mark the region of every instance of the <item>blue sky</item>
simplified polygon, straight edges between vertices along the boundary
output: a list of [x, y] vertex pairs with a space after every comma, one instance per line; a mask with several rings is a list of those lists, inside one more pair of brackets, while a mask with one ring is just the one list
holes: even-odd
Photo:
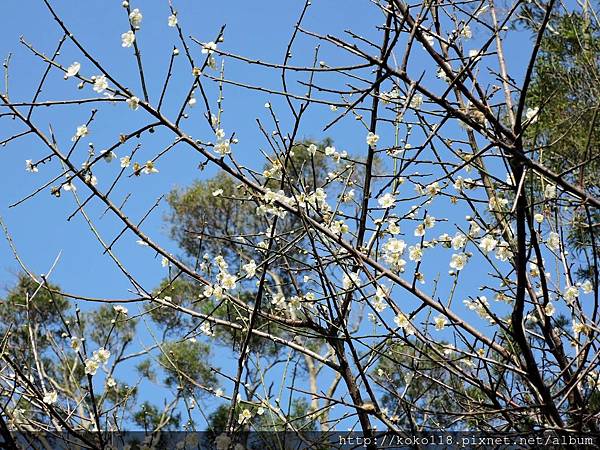
[[[37, 160], [48, 154], [34, 138], [26, 138], [0, 149], [0, 164], [3, 169], [0, 196], [0, 214], [6, 223], [23, 260], [35, 273], [46, 273], [59, 253], [61, 258], [50, 280], [69, 292], [96, 297], [127, 298], [132, 296], [129, 283], [102, 251], [80, 214], [67, 221], [75, 206], [69, 194], [54, 199], [47, 189], [17, 208], [8, 207], [55, 175], [59, 167], [55, 162], [40, 167], [39, 173], [29, 174], [24, 171], [25, 159]], [[225, 41], [220, 47], [232, 53], [273, 62], [281, 62], [291, 30], [303, 5], [302, 1], [202, 2], [189, 0], [176, 2], [179, 21], [187, 32], [202, 42], [214, 40], [221, 26], [226, 24]], [[10, 68], [10, 95], [13, 100], [29, 101], [45, 66], [18, 42], [20, 35], [40, 51], [50, 55], [62, 34], [40, 0], [4, 0], [4, 16], [11, 18], [0, 30], [0, 58], [12, 53]], [[122, 49], [120, 35], [128, 29], [127, 17], [118, 0], [67, 1], [55, 2], [57, 10], [71, 30], [96, 57], [127, 86], [141, 96], [132, 49]], [[161, 195], [175, 187], [184, 187], [197, 178], [214, 175], [214, 168], [200, 173], [197, 167], [201, 160], [188, 149], [178, 147], [158, 163], [159, 173], [130, 180], [115, 192], [115, 202], [132, 193], [125, 211], [136, 222]], [[267, 100], [282, 114], [284, 126], [289, 118], [281, 100], [267, 94], [226, 87], [223, 126], [227, 131], [234, 130], [241, 143], [236, 146], [236, 156], [242, 163], [258, 168], [264, 163], [259, 151], [268, 149], [256, 125], [256, 118], [269, 123], [268, 113], [263, 106]], [[167, 26], [168, 6], [167, 1], [140, 1], [131, 3], [142, 10], [144, 17], [141, 31], [137, 34], [152, 100], [157, 100], [173, 45], [178, 45], [175, 31]], [[374, 34], [374, 25], [382, 23], [382, 15], [367, 1], [315, 0], [305, 24], [306, 29], [339, 35], [346, 29], [359, 30], [366, 38]], [[336, 116], [326, 107], [315, 107], [301, 129], [300, 136], [316, 139], [332, 137], [337, 147], [356, 154], [364, 150], [365, 131], [351, 119], [342, 122], [325, 134], [321, 132], [324, 123]], [[146, 121], [142, 111], [132, 112], [122, 104], [102, 108], [91, 127], [88, 140], [99, 150], [113, 143], [119, 132], [128, 132]], [[145, 288], [151, 291], [167, 273], [147, 249], [136, 244], [137, 237], [127, 232], [115, 247], [120, 258]], [[44, 131], [51, 125], [59, 141], [66, 146], [78, 125], [88, 120], [91, 106], [57, 107], [51, 114], [47, 111], [36, 112], [34, 117]], [[279, 74], [227, 59], [224, 78], [280, 89]], [[91, 89], [77, 90], [75, 80], [64, 81], [59, 73], [54, 71], [41, 98], [45, 100], [94, 96]], [[167, 210], [163, 201], [142, 227], [156, 241], [175, 254], [178, 246], [169, 238], [163, 217]], [[176, 68], [184, 74], [174, 77], [164, 111], [172, 115], [179, 107], [182, 94], [188, 89], [189, 69], [183, 56], [178, 56]], [[507, 43], [510, 70], [517, 79], [528, 57], [531, 43], [525, 35]], [[109, 214], [103, 216], [103, 207], [94, 200], [87, 210], [106, 241], [110, 241], [122, 228]], [[14, 281], [18, 266], [6, 241], [0, 239], [0, 286], [10, 286]], [[153, 157], [169, 142], [169, 136], [160, 131], [150, 138], [142, 138], [138, 159], [144, 161]], [[292, 64], [310, 65], [316, 41], [301, 36], [294, 48]], [[81, 72], [88, 76], [99, 73], [67, 42], [58, 60], [65, 66], [76, 60], [82, 63]], [[185, 124], [187, 132], [200, 138], [209, 134], [209, 129], [200, 116], [201, 105]], [[323, 46], [318, 60], [339, 64], [354, 61], [335, 48]], [[464, 218], [464, 211], [440, 200], [435, 215], [456, 220]], [[412, 75], [419, 75], [428, 62], [418, 51], [410, 67]], [[114, 166], [101, 166], [96, 174], [103, 188], [115, 170]], [[21, 130], [20, 126], [3, 121], [0, 137]], [[464, 295], [477, 295], [477, 284], [468, 282]], [[216, 86], [210, 82], [208, 92], [213, 105], [217, 95]], [[447, 263], [444, 259], [443, 267], [431, 267], [431, 272], [447, 273]], [[480, 268], [470, 271], [470, 281], [483, 274]], [[128, 144], [117, 156], [124, 156], [134, 145]], [[79, 150], [82, 162], [86, 151], [82, 146]], [[438, 232], [454, 230], [451, 222], [446, 228]], [[305, 90], [295, 84], [294, 91], [301, 93]], [[427, 75], [435, 84], [435, 71]]]
[[[22, 206], [8, 210], [8, 206], [57, 173], [42, 166], [39, 173], [27, 178], [23, 171], [25, 159], [39, 159], [47, 154], [33, 139], [27, 139], [3, 149], [0, 154], [3, 166], [10, 169], [4, 173], [0, 210], [26, 263], [37, 273], [46, 273], [59, 251], [63, 254], [52, 279], [74, 292], [104, 296], [127, 297], [128, 282], [123, 277], [110, 275], [114, 270], [113, 263], [98, 251], [99, 244], [90, 239], [90, 232], [79, 217], [68, 223], [65, 219], [75, 208], [68, 197], [54, 200], [46, 191]], [[302, 2], [229, 2], [218, 6], [214, 3], [183, 1], [178, 4], [179, 21], [189, 33], [201, 41], [214, 40], [222, 24], [227, 24], [224, 47], [231, 52], [281, 62], [291, 26], [302, 6]], [[45, 67], [19, 41], [20, 36], [47, 55], [54, 51], [61, 33], [41, 1], [29, 1], [26, 9], [22, 3], [10, 0], [4, 6], [8, 17], [14, 18], [0, 31], [0, 55], [11, 53], [10, 98], [26, 101], [30, 98]], [[137, 82], [132, 51], [120, 47], [120, 34], [128, 29], [126, 16], [118, 1], [56, 2], [57, 10], [86, 47], [110, 70], [115, 70], [127, 86], [135, 87]], [[167, 26], [168, 2], [133, 2], [131, 7], [140, 7], [144, 15], [143, 26], [138, 38], [148, 77], [149, 90], [157, 99], [172, 47], [176, 42], [175, 31]], [[225, 126], [236, 131], [244, 150], [239, 157], [245, 163], [252, 162], [256, 148], [266, 146], [256, 126], [255, 118], [269, 119], [262, 106], [267, 99], [276, 103], [265, 94], [255, 95], [231, 87], [225, 94]], [[132, 187], [142, 189], [145, 197], [139, 204], [132, 202], [128, 213], [135, 217], [151, 206], [158, 196], [176, 186], [184, 186], [202, 174], [193, 169], [200, 161], [188, 151], [182, 151], [175, 157], [160, 163], [161, 173]], [[140, 250], [134, 245], [135, 239], [124, 239], [119, 249], [125, 260], [135, 261], [137, 274], [146, 286], [154, 286], [165, 271], [148, 258], [138, 258]], [[318, 2], [318, 12], [310, 16], [306, 24], [328, 23], [328, 31], [339, 31], [358, 18], [347, 9], [339, 9], [334, 2]], [[68, 108], [51, 114], [52, 125], [58, 137], [67, 142], [77, 126], [87, 120], [91, 107]], [[47, 100], [60, 98], [91, 97], [94, 93], [88, 88], [84, 94], [74, 89], [75, 81], [64, 82], [56, 72], [41, 97]], [[276, 80], [276, 76], [252, 67], [226, 64], [226, 77], [257, 84]], [[7, 243], [0, 244], [0, 281], [10, 285], [16, 265]], [[175, 250], [161, 224], [163, 209], [159, 208], [148, 220], [147, 224], [153, 235], [170, 249]], [[82, 62], [82, 73], [96, 73], [68, 43], [59, 60], [66, 65], [75, 60]], [[89, 139], [100, 149], [114, 140], [115, 136], [103, 136], [93, 125]], [[304, 41], [297, 48], [298, 60], [312, 59], [312, 45]], [[99, 114], [102, 125], [111, 126], [123, 119], [116, 114]], [[178, 108], [182, 91], [174, 82], [171, 107]], [[206, 133], [208, 127], [198, 118], [195, 125]], [[189, 71], [182, 56], [178, 61], [180, 70]], [[110, 241], [116, 223], [106, 224]], [[360, 16], [360, 20], [375, 19], [372, 8], [367, 8], [372, 17]], [[137, 120], [129, 115], [132, 130]], [[320, 130], [306, 130], [308, 136]], [[148, 156], [153, 154], [154, 149], [147, 149]], [[344, 142], [342, 134], [336, 141]], [[80, 259], [85, 254], [85, 265]]]
[[[127, 297], [128, 282], [121, 276], [109, 274], [114, 271], [113, 263], [98, 251], [98, 243], [91, 239], [89, 231], [79, 216], [66, 223], [66, 219], [75, 208], [69, 198], [54, 199], [45, 191], [23, 205], [10, 210], [8, 206], [31, 192], [57, 172], [41, 166], [39, 173], [28, 177], [23, 173], [25, 159], [37, 160], [47, 154], [32, 137], [0, 149], [0, 160], [4, 168], [0, 210], [26, 263], [37, 273], [46, 272], [60, 251], [61, 261], [54, 273], [53, 280], [78, 293], [99, 296]], [[289, 36], [303, 2], [227, 2], [220, 6], [210, 2], [181, 1], [175, 5], [179, 12], [179, 21], [187, 32], [201, 41], [213, 40], [222, 24], [227, 24], [223, 48], [231, 52], [273, 62], [281, 62]], [[12, 18], [0, 32], [0, 56], [12, 53], [10, 68], [10, 98], [25, 101], [30, 98], [45, 67], [19, 41], [20, 36], [44, 53], [51, 54], [62, 34], [41, 1], [29, 0], [25, 9], [22, 2], [7, 0], [4, 6], [7, 16]], [[118, 1], [56, 2], [57, 10], [74, 33], [93, 54], [127, 86], [140, 92], [132, 50], [120, 48], [120, 34], [128, 28], [126, 16]], [[262, 106], [267, 99], [277, 108], [283, 104], [267, 94], [228, 87], [225, 92], [225, 112], [223, 122], [226, 129], [234, 129], [241, 142], [236, 157], [246, 164], [263, 165], [257, 149], [268, 149], [254, 121], [258, 118], [268, 123], [268, 115]], [[140, 7], [144, 15], [143, 26], [137, 37], [147, 74], [149, 89], [155, 101], [163, 81], [171, 49], [177, 43], [174, 30], [167, 27], [166, 19], [169, 14], [167, 2], [134, 2], [131, 7]], [[177, 186], [185, 186], [198, 177], [213, 174], [210, 169], [201, 175], [195, 168], [200, 160], [185, 149], [159, 163], [161, 174], [126, 186], [134, 195], [139, 188], [143, 194], [139, 202], [130, 201], [127, 213], [136, 218], [149, 208], [161, 194]], [[381, 21], [379, 12], [364, 1], [353, 0], [350, 7], [339, 7], [343, 2], [316, 0], [305, 22], [306, 29], [340, 35], [344, 29], [359, 29], [368, 36]], [[362, 130], [350, 121], [343, 121], [324, 135], [321, 130], [329, 112], [325, 106], [316, 114], [308, 115], [301, 131], [302, 136], [313, 138], [333, 137], [336, 147], [359, 153], [364, 138]], [[91, 106], [67, 107], [46, 116], [42, 110], [34, 116], [52, 126], [60, 140], [67, 142], [77, 126], [87, 120]], [[135, 117], [121, 105], [112, 112], [98, 114], [99, 125], [91, 126], [89, 140], [99, 149], [114, 142], [115, 136], [105, 136], [99, 130], [126, 120], [128, 131], [145, 122], [142, 117]], [[138, 276], [145, 286], [154, 286], [163, 273], [160, 265], [138, 255], [145, 250], [137, 248], [131, 235], [117, 247], [126, 261], [134, 261]], [[228, 60], [225, 78], [280, 89], [278, 74]], [[65, 82], [55, 71], [41, 99], [93, 97], [88, 87], [83, 94], [74, 89], [75, 80]], [[163, 204], [146, 222], [154, 237], [172, 251], [176, 251], [161, 220], [164, 211]], [[0, 283], [10, 284], [16, 265], [7, 243], [0, 244]], [[315, 40], [301, 37], [294, 48], [292, 62], [299, 65], [312, 62]], [[82, 62], [82, 73], [90, 75], [97, 73], [70, 44], [66, 44], [59, 59], [65, 66], [76, 60]], [[188, 88], [186, 83], [179, 86], [175, 77], [167, 110], [170, 114], [179, 107], [181, 94]], [[342, 64], [341, 52], [324, 44], [319, 59], [326, 61], [335, 54], [335, 63]], [[520, 65], [526, 61], [526, 52], [511, 52], [510, 68], [518, 73]], [[208, 126], [197, 116], [188, 132], [193, 135], [208, 132]], [[117, 225], [107, 217], [98, 225], [107, 231], [106, 238], [110, 240]], [[138, 156], [153, 156], [159, 150], [143, 146]], [[421, 73], [425, 61], [414, 60], [414, 74]], [[176, 68], [187, 73], [188, 69], [182, 55]], [[169, 142], [154, 135], [152, 145]], [[86, 263], [81, 264], [81, 255], [85, 255]]]
[[[50, 279], [68, 292], [95, 297], [131, 298], [130, 284], [101, 249], [81, 215], [65, 220], [76, 208], [70, 195], [53, 198], [47, 189], [17, 208], [8, 207], [59, 173], [57, 163], [42, 165], [38, 173], [30, 174], [24, 171], [25, 159], [39, 160], [48, 154], [34, 138], [25, 138], [0, 150], [0, 163], [4, 167], [0, 211], [23, 261], [35, 273], [47, 273], [57, 255], [62, 255]], [[226, 24], [225, 41], [221, 46], [231, 52], [276, 62], [282, 61], [292, 25], [304, 2], [227, 2], [221, 5], [211, 2], [182, 1], [177, 3], [179, 22], [187, 32], [201, 41], [214, 40], [221, 26]], [[62, 34], [41, 1], [30, 1], [25, 8], [22, 3], [10, 0], [3, 5], [6, 16], [12, 18], [0, 31], [0, 55], [4, 58], [11, 52], [9, 86], [11, 99], [25, 101], [30, 99], [45, 67], [19, 40], [20, 36], [42, 53], [52, 54]], [[64, 21], [92, 54], [124, 83], [141, 97], [132, 51], [121, 47], [121, 34], [129, 28], [126, 14], [118, 1], [53, 2]], [[117, 203], [131, 192], [126, 214], [137, 221], [161, 195], [175, 187], [184, 187], [196, 178], [214, 175], [212, 167], [201, 173], [197, 169], [200, 160], [187, 149], [179, 149], [157, 163], [161, 173], [128, 181], [122, 191], [116, 192]], [[268, 100], [276, 110], [283, 102], [264, 93], [255, 93], [232, 87], [225, 90], [224, 128], [235, 131], [240, 141], [238, 159], [249, 166], [262, 167], [263, 161], [258, 149], [269, 150], [255, 122], [257, 118], [268, 122], [268, 112], [263, 105]], [[167, 26], [168, 2], [131, 2], [143, 12], [143, 26], [136, 36], [142, 52], [151, 98], [157, 100], [173, 45], [179, 46], [175, 31]], [[356, 9], [340, 8], [339, 2], [318, 2], [317, 7], [305, 22], [308, 29], [326, 24], [325, 31], [340, 33], [346, 28], [376, 23], [381, 20], [376, 11], [364, 2], [355, 2]], [[116, 254], [146, 289], [153, 290], [167, 273], [147, 249], [136, 244], [137, 237], [127, 232], [115, 247]], [[129, 132], [147, 120], [121, 105], [102, 109], [90, 129], [89, 141], [99, 150], [113, 143], [117, 132]], [[60, 107], [52, 112], [36, 111], [33, 117], [45, 132], [51, 125], [59, 141], [66, 149], [76, 127], [88, 119], [92, 107]], [[227, 62], [226, 78], [280, 89], [278, 75], [246, 65]], [[40, 100], [94, 97], [90, 88], [78, 92], [75, 80], [64, 81], [56, 71], [50, 76]], [[173, 253], [178, 253], [177, 244], [170, 240], [162, 218], [168, 209], [163, 201], [143, 226], [151, 237]], [[176, 61], [175, 71], [186, 73], [182, 78], [175, 77], [165, 105], [166, 112], [174, 115], [190, 82], [187, 63], [181, 55]], [[97, 202], [92, 202], [87, 210], [105, 240], [110, 241], [122, 228]], [[6, 240], [0, 241], [0, 286], [9, 287], [14, 283], [19, 267]], [[99, 72], [68, 42], [57, 59], [66, 67], [73, 61], [82, 62], [81, 72], [89, 76]], [[311, 64], [315, 41], [301, 38], [294, 48], [293, 64]], [[138, 156], [143, 161], [154, 156], [170, 139], [158, 132], [143, 144]], [[363, 132], [344, 127], [336, 135], [336, 145], [350, 145], [354, 139], [364, 140]], [[186, 125], [190, 134], [198, 135], [210, 131], [197, 113]], [[301, 135], [320, 140], [322, 123], [309, 119]], [[3, 122], [2, 136], [21, 130], [20, 125]], [[157, 401], [156, 390], [142, 389], [140, 399]], [[103, 187], [103, 175], [114, 174], [114, 167], [100, 167], [96, 173]], [[135, 378], [121, 370], [116, 377], [133, 383]], [[215, 363], [226, 367], [234, 361], [220, 356]], [[210, 82], [208, 91], [213, 104], [218, 93]], [[327, 60], [331, 49], [322, 49], [320, 60]], [[148, 342], [149, 336], [140, 323], [141, 338]], [[85, 157], [85, 146], [81, 146], [81, 160]], [[324, 106], [321, 112], [334, 117]], [[80, 307], [85, 311], [91, 307], [83, 303]], [[160, 396], [171, 397], [166, 391]]]

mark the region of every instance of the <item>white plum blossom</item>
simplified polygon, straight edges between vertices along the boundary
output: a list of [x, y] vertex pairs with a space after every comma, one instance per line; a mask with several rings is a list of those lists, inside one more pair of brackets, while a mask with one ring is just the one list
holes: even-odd
[[565, 300], [570, 303], [577, 299], [579, 295], [579, 290], [577, 286], [569, 286], [565, 291], [563, 295], [564, 295]]
[[585, 294], [589, 294], [593, 292], [594, 288], [592, 282], [589, 280], [585, 280], [581, 285], [582, 290], [584, 293]]
[[495, 300], [497, 301], [501, 301], [509, 304], [512, 303], [512, 298], [511, 298], [504, 293], [502, 292], [497, 292], [495, 296]]
[[409, 323], [408, 319], [405, 314], [401, 313], [399, 313], [395, 316], [394, 321], [398, 327], [402, 328], [406, 327]]
[[292, 296], [290, 299], [288, 304], [290, 311], [299, 310], [300, 310], [302, 305], [300, 296]]
[[[342, 158], [346, 158], [347, 157], [347, 153], [346, 151], [342, 151], [340, 152], [336, 151], [332, 156], [332, 160], [333, 158], [334, 162], [339, 163]], [[329, 176], [330, 178], [334, 178], [335, 176], [330, 173]]]
[[77, 127], [75, 135], [70, 139], [74, 142], [79, 139], [88, 135], [89, 133], [88, 127], [84, 124]]
[[403, 273], [405, 270], [406, 263], [407, 263], [405, 259], [400, 258], [394, 263], [394, 267], [398, 272]]
[[116, 305], [112, 307], [117, 314], [127, 315], [128, 313], [128, 309], [124, 306], [120, 305]]
[[495, 196], [491, 196], [489, 199], [488, 207], [491, 212], [498, 211], [503, 211], [503, 207], [507, 205], [508, 204], [508, 200], [503, 198], [500, 198]]
[[84, 363], [85, 369], [84, 368], [85, 373], [92, 376], [95, 375], [97, 370], [99, 366], [99, 362], [96, 359], [92, 358], [87, 358]]
[[451, 80], [449, 76], [447, 75], [445, 70], [441, 67], [440, 67], [437, 72], [436, 76], [440, 79], [445, 82], [450, 82]]
[[388, 294], [385, 289], [381, 286], [377, 286], [377, 288], [375, 294], [375, 299], [372, 303], [375, 310], [380, 313], [384, 311], [387, 307], [387, 305], [385, 301], [385, 299]]
[[207, 336], [211, 337], [215, 335], [214, 331], [212, 330], [209, 322], [204, 322], [199, 328], [200, 331]]
[[406, 243], [402, 240], [396, 239], [390, 239], [384, 244], [383, 249], [386, 254], [396, 254], [400, 255], [404, 252], [406, 247]]
[[219, 275], [221, 285], [223, 289], [227, 290], [231, 290], [235, 288], [236, 286], [236, 281], [237, 281], [235, 276], [226, 272], [221, 272]]
[[77, 188], [76, 187], [72, 182], [73, 181], [69, 181], [62, 186], [65, 191], [76, 192]]
[[307, 150], [310, 155], [315, 156], [318, 148], [317, 145], [316, 145], [313, 143], [308, 146]]
[[549, 317], [553, 316], [556, 310], [554, 305], [552, 302], [548, 302], [544, 308], [544, 314]]
[[[287, 211], [276, 203], [280, 203], [287, 206], [291, 206], [293, 202], [293, 198], [287, 197], [282, 190], [275, 192], [268, 188], [263, 196], [264, 203], [257, 207], [257, 212], [262, 215], [271, 214], [281, 217], [285, 217]], [[315, 198], [317, 197], [312, 195], [305, 199], [312, 204], [319, 201]]]
[[530, 264], [530, 268], [529, 272], [532, 277], [535, 278], [539, 277], [540, 276], [540, 272], [539, 267], [536, 263], [532, 262]]
[[203, 53], [201, 54], [206, 54], [210, 55], [217, 49], [217, 45], [215, 42], [211, 41], [210, 42], [203, 44], [201, 52]]
[[107, 363], [109, 359], [111, 354], [109, 350], [105, 350], [102, 346], [95, 351], [93, 353], [93, 357], [98, 363], [105, 364]]
[[414, 236], [419, 237], [424, 236], [425, 234], [425, 228], [424, 224], [420, 224], [415, 228], [414, 232]]
[[78, 352], [81, 346], [82, 340], [79, 338], [75, 336], [72, 336], [70, 339], [70, 347], [76, 352]]
[[206, 285], [203, 290], [202, 293], [203, 296], [207, 298], [209, 298], [213, 296], [214, 292], [214, 287], [210, 285]]
[[272, 297], [271, 303], [273, 306], [279, 309], [285, 309], [286, 299], [284, 295], [280, 293], [279, 293]]
[[231, 153], [230, 146], [230, 140], [226, 139], [215, 144], [214, 149], [216, 153], [223, 157], [228, 154]]
[[65, 73], [64, 80], [68, 79], [68, 78], [76, 76], [79, 72], [82, 65], [78, 62], [73, 62], [67, 69]]
[[417, 93], [412, 96], [410, 103], [410, 107], [414, 109], [418, 109], [422, 106], [423, 102], [423, 97], [421, 94]]
[[330, 230], [335, 234], [343, 234], [348, 233], [349, 229], [349, 225], [345, 224], [344, 220], [337, 220], [339, 221], [334, 221], [330, 226]]
[[133, 31], [129, 30], [121, 35], [121, 39], [122, 43], [121, 42], [122, 47], [127, 48], [131, 47], [135, 41], [135, 34]]
[[239, 415], [238, 419], [238, 423], [240, 424], [244, 424], [248, 422], [251, 418], [252, 416], [251, 412], [247, 409], [244, 409]]
[[409, 259], [412, 261], [418, 262], [422, 260], [423, 252], [422, 247], [418, 244], [414, 245], [416, 246], [410, 246], [409, 249]]
[[433, 182], [425, 187], [425, 190], [428, 195], [432, 197], [438, 194], [440, 191], [439, 183], [437, 182]]
[[481, 227], [474, 221], [470, 221], [469, 236], [474, 238], [479, 236], [479, 235], [481, 231]]
[[426, 216], [423, 223], [426, 228], [429, 229], [433, 228], [435, 225], [436, 221], [435, 217], [434, 217], [430, 215], [426, 215]]
[[399, 328], [404, 330], [407, 334], [414, 334], [415, 331], [411, 324], [408, 318], [404, 313], [400, 312], [395, 316], [394, 321]]
[[355, 197], [355, 191], [354, 189], [350, 189], [342, 194], [341, 199], [342, 202], [348, 202], [352, 201]]
[[463, 302], [464, 304], [469, 310], [474, 311], [482, 318], [491, 321], [492, 319], [486, 310], [489, 308], [489, 302], [485, 296], [480, 296], [473, 301], [465, 300]]
[[378, 204], [383, 208], [391, 208], [395, 205], [396, 199], [395, 195], [394, 195], [390, 193], [387, 193], [378, 199]]
[[551, 184], [547, 184], [544, 190], [544, 198], [548, 200], [555, 199], [557, 195], [557, 191], [556, 186]]
[[128, 99], [127, 100], [126, 102], [130, 109], [134, 110], [134, 111], [138, 109], [140, 100], [138, 97], [134, 96], [133, 96]]
[[465, 181], [463, 177], [459, 175], [453, 184], [454, 189], [460, 192], [465, 188]]
[[451, 248], [451, 240], [450, 236], [446, 233], [444, 233], [437, 238], [437, 242], [441, 244], [443, 247], [447, 248]]
[[460, 31], [460, 36], [464, 38], [465, 39], [471, 39], [472, 37], [472, 31], [469, 25], [464, 25]]
[[443, 315], [439, 315], [433, 319], [435, 320], [434, 321], [436, 330], [443, 330], [447, 323], [447, 319]]
[[96, 186], [98, 183], [97, 177], [94, 175], [89, 174], [91, 173], [87, 173], [84, 178], [84, 180], [88, 183], [93, 186]]
[[310, 292], [304, 295], [304, 300], [307, 302], [314, 302], [316, 299], [316, 297], [314, 293]]
[[534, 219], [536, 222], [541, 224], [544, 220], [544, 215], [540, 213], [536, 213], [534, 216]]
[[378, 141], [379, 141], [379, 135], [376, 134], [372, 132], [369, 132], [367, 135], [366, 140], [367, 144], [372, 148], [376, 146]]
[[131, 161], [129, 156], [125, 156], [121, 158], [120, 159], [120, 167], [122, 168], [126, 168], [130, 166]]
[[155, 166], [154, 162], [150, 160], [148, 161], [147, 161], [143, 169], [142, 168], [142, 173], [147, 174], [158, 173], [159, 171]]
[[344, 274], [343, 281], [343, 290], [347, 290], [351, 288], [355, 285], [359, 285], [359, 273], [357, 272], [353, 272], [348, 274]]
[[43, 402], [46, 404], [51, 405], [57, 402], [58, 396], [57, 392], [53, 390], [53, 391], [46, 392], [43, 398]]
[[38, 172], [38, 168], [37, 166], [33, 164], [32, 160], [29, 159], [25, 161], [25, 169], [27, 172], [36, 173]]
[[105, 75], [101, 75], [99, 76], [91, 77], [94, 82], [93, 90], [98, 93], [101, 93], [105, 91], [108, 87], [108, 83]]
[[136, 29], [140, 27], [143, 17], [143, 16], [138, 8], [135, 8], [129, 15], [129, 19], [132, 26]]
[[467, 242], [467, 238], [463, 233], [457, 232], [455, 236], [452, 238], [451, 243], [453, 249], [458, 250], [464, 248]]
[[398, 219], [394, 217], [390, 217], [388, 220], [388, 226], [387, 230], [390, 234], [395, 235], [400, 233], [400, 227], [398, 224]]
[[495, 256], [498, 260], [502, 261], [506, 261], [511, 258], [512, 258], [513, 254], [508, 243], [505, 241], [501, 241], [496, 247], [496, 251]]
[[281, 162], [278, 160], [274, 160], [272, 164], [271, 168], [268, 168], [263, 171], [263, 175], [268, 178], [279, 178], [280, 173], [281, 175], [282, 166]]
[[451, 258], [450, 264], [449, 264], [451, 268], [455, 270], [459, 270], [459, 271], [463, 269], [466, 263], [468, 258], [466, 254], [465, 253], [462, 253], [458, 254], [453, 254]]
[[173, 14], [168, 17], [168, 26], [171, 27], [176, 27], [178, 20], [176, 15]]
[[401, 258], [406, 248], [406, 243], [402, 240], [392, 238], [385, 243], [383, 247], [383, 256], [385, 261], [399, 271], [403, 271], [406, 261]]
[[573, 335], [577, 336], [582, 333], [586, 334], [587, 330], [587, 329], [586, 325], [573, 319], [572, 324]]
[[497, 244], [499, 242], [490, 235], [485, 235], [481, 240], [479, 246], [482, 250], [486, 253], [493, 251]]
[[550, 232], [547, 241], [547, 246], [553, 250], [558, 251], [560, 248], [560, 236], [558, 233], [554, 232]]
[[256, 272], [257, 266], [256, 262], [253, 260], [248, 263], [243, 265], [242, 267], [243, 269], [246, 273], [245, 278], [249, 279], [255, 276]]

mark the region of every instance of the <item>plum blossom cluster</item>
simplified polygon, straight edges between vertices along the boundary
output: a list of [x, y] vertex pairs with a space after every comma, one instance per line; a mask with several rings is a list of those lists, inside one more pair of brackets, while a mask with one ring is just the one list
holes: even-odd
[[91, 358], [87, 358], [84, 362], [84, 369], [86, 374], [91, 376], [95, 375], [98, 369], [102, 365], [106, 365], [110, 358], [111, 354], [109, 350], [108, 350], [101, 347], [94, 351]]

